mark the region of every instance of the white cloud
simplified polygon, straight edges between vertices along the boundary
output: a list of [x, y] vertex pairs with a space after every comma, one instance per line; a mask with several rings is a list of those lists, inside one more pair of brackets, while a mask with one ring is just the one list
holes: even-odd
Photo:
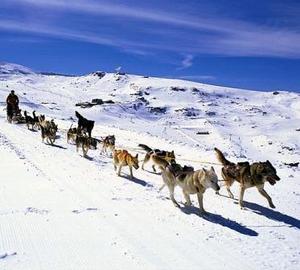
[[190, 54], [189, 54], [185, 55], [185, 56], [181, 63], [181, 66], [176, 69], [178, 70], [186, 69], [192, 66], [193, 64], [193, 62], [194, 56]]
[[[116, 18], [125, 17], [130, 21], [141, 21], [156, 24], [150, 38], [137, 40], [128, 35], [123, 35], [122, 40], [116, 32], [111, 33], [106, 28], [106, 33], [94, 33], [88, 32], [80, 26], [72, 25], [65, 29], [58, 25], [58, 21], [53, 21], [51, 25], [39, 25], [39, 23], [31, 24], [25, 24], [20, 21], [14, 22], [20, 27], [13, 27], [14, 31], [18, 31], [36, 33], [70, 39], [118, 47], [129, 52], [139, 52], [140, 55], [146, 55], [156, 50], [177, 52], [181, 53], [186, 52], [190, 55], [203, 54], [211, 54], [227, 56], [254, 56], [296, 58], [300, 58], [300, 33], [297, 29], [260, 25], [235, 19], [231, 19], [218, 17], [207, 14], [201, 17], [185, 16], [180, 13], [168, 12], [160, 10], [149, 9], [123, 4], [117, 4], [106, 1], [101, 1], [79, 0], [70, 2], [65, 0], [3, 0], [3, 2], [26, 5], [28, 10], [33, 6], [47, 10], [50, 14], [52, 8], [53, 14], [58, 11], [65, 12], [73, 12], [92, 15], [96, 21], [98, 16], [105, 21], [112, 17]], [[192, 65], [192, 59], [186, 58], [186, 61], [182, 63], [182, 68], [186, 68]], [[2, 29], [8, 29], [7, 25], [0, 25]], [[164, 29], [164, 28], [172, 27], [173, 32]], [[134, 30], [129, 27], [126, 30]], [[175, 36], [174, 32], [180, 33]], [[146, 33], [141, 32], [141, 35]]]

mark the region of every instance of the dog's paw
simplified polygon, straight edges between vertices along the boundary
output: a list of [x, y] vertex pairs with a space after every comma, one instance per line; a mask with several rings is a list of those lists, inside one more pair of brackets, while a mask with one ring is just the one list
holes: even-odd
[[175, 201], [173, 201], [174, 206], [178, 208], [181, 208], [179, 204]]
[[270, 207], [274, 209], [275, 208], [276, 208], [274, 204], [270, 204]]
[[187, 206], [192, 206], [192, 203], [190, 202], [185, 202], [184, 205]]

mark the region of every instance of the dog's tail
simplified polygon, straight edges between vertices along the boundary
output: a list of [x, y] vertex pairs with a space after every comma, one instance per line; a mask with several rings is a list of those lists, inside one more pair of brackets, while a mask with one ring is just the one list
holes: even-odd
[[215, 148], [213, 149], [215, 150], [218, 161], [222, 163], [223, 166], [229, 165], [233, 165], [235, 164], [226, 159], [224, 155], [219, 149]]
[[151, 148], [144, 144], [139, 144], [138, 146], [140, 147], [148, 153], [149, 152], [153, 150]]

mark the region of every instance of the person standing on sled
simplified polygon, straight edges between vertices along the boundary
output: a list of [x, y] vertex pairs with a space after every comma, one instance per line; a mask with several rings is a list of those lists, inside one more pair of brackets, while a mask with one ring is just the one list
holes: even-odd
[[14, 113], [18, 113], [19, 111], [19, 100], [17, 95], [15, 95], [15, 91], [13, 89], [10, 94], [8, 96], [6, 100], [7, 108], [7, 118], [10, 123], [12, 119]]

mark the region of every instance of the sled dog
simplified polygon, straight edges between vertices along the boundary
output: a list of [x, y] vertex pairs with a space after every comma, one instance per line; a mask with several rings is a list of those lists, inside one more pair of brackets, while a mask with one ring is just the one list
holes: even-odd
[[[135, 156], [131, 155], [127, 150], [114, 150], [113, 155], [113, 162], [115, 171], [117, 171], [117, 175], [120, 176], [122, 167], [124, 166], [128, 166], [129, 168], [130, 174], [130, 178], [133, 179], [133, 175], [132, 168], [133, 166], [136, 170], [139, 168], [138, 161], [138, 154]], [[118, 172], [117, 170], [118, 168]]]
[[102, 148], [101, 153], [108, 153], [108, 149], [112, 152], [114, 151], [115, 147], [115, 140], [116, 140], [114, 135], [108, 135], [110, 136], [106, 136], [102, 141]]
[[31, 130], [33, 130], [35, 123], [35, 122], [34, 118], [27, 114], [27, 111], [24, 111], [25, 121], [28, 129], [30, 129], [30, 125], [31, 126]]
[[242, 209], [243, 207], [243, 198], [245, 190], [252, 187], [256, 187], [258, 191], [262, 196], [266, 198], [271, 208], [275, 208], [271, 198], [265, 190], [264, 187], [265, 182], [269, 182], [272, 186], [273, 185], [280, 180], [275, 169], [269, 160], [265, 162], [256, 162], [251, 164], [248, 162], [241, 162], [236, 164], [226, 159], [223, 153], [218, 149], [214, 147], [218, 161], [222, 163], [223, 167], [221, 173], [224, 180], [229, 197], [234, 198], [230, 188], [234, 181], [240, 182], [240, 187], [239, 204]]
[[55, 141], [56, 137], [56, 133], [58, 129], [57, 125], [55, 124], [53, 120], [49, 121], [46, 122], [50, 122], [46, 124], [48, 125], [40, 125], [41, 131], [41, 135], [43, 143], [46, 138], [47, 143], [53, 145]]
[[198, 201], [199, 205], [200, 214], [204, 214], [206, 213], [203, 206], [203, 195], [207, 188], [211, 188], [217, 191], [220, 189], [217, 176], [213, 167], [212, 166], [210, 170], [202, 169], [194, 171], [192, 167], [187, 167], [189, 166], [182, 167], [178, 164], [169, 164], [164, 168], [160, 166], [162, 172], [162, 176], [164, 184], [168, 187], [170, 194], [170, 198], [176, 207], [180, 207], [180, 206], [174, 197], [174, 192], [175, 186], [180, 186], [183, 192], [186, 201], [186, 205], [190, 206], [192, 204], [190, 198], [190, 194], [197, 194]]
[[69, 141], [76, 142], [77, 133], [77, 129], [76, 127], [72, 128], [72, 124], [73, 125], [72, 123], [67, 133], [67, 143], [71, 142]]
[[144, 160], [142, 166], [143, 171], [144, 169], [144, 164], [151, 160], [153, 164], [152, 167], [154, 172], [156, 172], [155, 165], [159, 166], [162, 164], [160, 164], [162, 159], [168, 162], [169, 163], [174, 163], [175, 161], [175, 155], [174, 151], [169, 152], [167, 151], [156, 149], [152, 149], [146, 145], [144, 144], [139, 144], [138, 146], [142, 148], [142, 149], [146, 151], [146, 156], [145, 154]]
[[75, 110], [75, 114], [78, 119], [78, 128], [84, 130], [88, 133], [89, 137], [91, 137], [91, 133], [93, 128], [94, 128], [94, 125], [95, 121], [89, 120], [85, 118], [80, 114], [76, 111]]

